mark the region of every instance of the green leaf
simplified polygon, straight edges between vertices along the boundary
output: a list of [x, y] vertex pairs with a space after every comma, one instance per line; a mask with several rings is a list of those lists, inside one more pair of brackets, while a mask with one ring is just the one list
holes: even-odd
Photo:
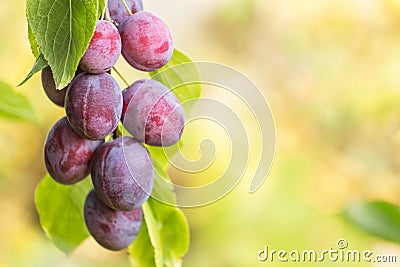
[[98, 7], [97, 12], [97, 18], [100, 18], [102, 15], [104, 11], [106, 3], [106, 0], [99, 0], [98, 2], [97, 9]]
[[28, 81], [33, 75], [47, 67], [48, 65], [47, 61], [44, 58], [43, 54], [40, 54], [32, 68], [32, 69], [27, 75], [23, 81], [19, 84], [18, 83], [18, 87], [22, 85]]
[[154, 184], [152, 192], [152, 197], [160, 201], [165, 202], [171, 205], [175, 205], [176, 203], [176, 196], [174, 192], [174, 188], [172, 183], [168, 176], [168, 175], [164, 169], [162, 169], [158, 162], [153, 160], [154, 162], [155, 176], [154, 180]]
[[171, 206], [169, 206], [151, 198], [143, 206], [143, 211], [151, 242], [154, 248], [155, 262], [157, 267], [167, 266], [168, 267], [181, 266], [183, 257], [187, 251], [189, 246], [189, 228], [186, 219], [181, 210]]
[[132, 266], [134, 267], [155, 266], [154, 250], [151, 243], [147, 226], [144, 220], [138, 235], [135, 240], [128, 248], [128, 252], [130, 256], [129, 258]]
[[18, 121], [23, 121], [37, 123], [40, 121], [33, 109], [31, 105], [25, 96], [21, 94], [14, 91], [13, 87], [5, 83], [0, 81], [0, 117], [1, 117]]
[[36, 208], [40, 219], [40, 223], [46, 234], [60, 250], [67, 254], [71, 253], [74, 249], [80, 245], [83, 240], [89, 236], [89, 232], [87, 230], [84, 222], [83, 211], [84, 202], [88, 193], [92, 187], [90, 180], [87, 178], [80, 182], [74, 185], [62, 185], [57, 183], [47, 174], [36, 188], [35, 199]]
[[68, 85], [74, 76], [80, 60], [86, 49], [94, 32], [95, 26], [100, 10], [104, 9], [105, 0], [92, 0], [27, 0], [27, 15], [28, 23], [45, 58], [52, 70], [57, 88], [63, 88]]
[[[176, 49], [174, 49], [172, 58], [168, 64], [162, 68], [154, 72], [150, 73], [151, 78], [158, 81], [162, 83], [172, 90], [177, 97], [181, 103], [199, 98], [201, 94], [201, 89], [200, 78], [195, 64], [186, 64], [185, 63], [192, 63], [189, 57], [184, 54]], [[188, 108], [191, 105], [185, 105], [185, 111], [188, 112]], [[176, 67], [182, 64], [185, 64], [184, 66]]]
[[362, 230], [368, 233], [384, 239], [399, 243], [400, 243], [400, 207], [391, 203], [380, 201], [375, 201], [375, 202], [351, 204], [343, 212], [344, 217], [351, 223]]
[[158, 164], [161, 169], [166, 170], [170, 165], [170, 163], [168, 157], [172, 157], [175, 153], [179, 151], [180, 141], [179, 142], [172, 146], [165, 147], [161, 147], [146, 145], [146, 147], [150, 153], [154, 161], [157, 161]]
[[130, 256], [132, 266], [181, 266], [183, 256], [187, 251], [189, 244], [189, 230], [186, 219], [181, 211], [174, 207], [162, 203], [157, 200], [161, 200], [165, 201], [169, 204], [176, 204], [176, 197], [173, 191], [173, 186], [170, 182], [168, 175], [156, 160], [154, 160], [155, 180], [151, 198], [143, 205], [144, 222], [138, 236], [134, 242], [128, 249]]
[[154, 212], [151, 206], [151, 200], [148, 200], [142, 207], [146, 225], [147, 225], [149, 235], [152, 246], [153, 244], [154, 250], [155, 262], [155, 266], [159, 267], [163, 267], [164, 258], [163, 251], [164, 251], [162, 242], [161, 237], [162, 226], [162, 222], [157, 220], [155, 216]]
[[28, 40], [29, 40], [32, 53], [36, 59], [37, 58], [38, 58], [40, 54], [39, 48], [37, 43], [36, 40], [35, 34], [33, 33], [31, 28], [29, 24], [28, 25]]

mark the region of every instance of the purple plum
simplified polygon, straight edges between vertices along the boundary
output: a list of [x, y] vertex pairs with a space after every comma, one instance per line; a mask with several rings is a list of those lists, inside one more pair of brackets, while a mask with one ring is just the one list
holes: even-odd
[[121, 53], [121, 39], [118, 31], [116, 27], [111, 23], [107, 21], [103, 20], [99, 20], [96, 24], [95, 30], [93, 36], [85, 53], [81, 59], [79, 66], [83, 70], [90, 73], [94, 74], [98, 74], [106, 72], [110, 70], [114, 66], [118, 59]]
[[154, 80], [139, 80], [123, 91], [123, 106], [122, 121], [125, 128], [138, 140], [147, 144], [157, 146], [169, 146], [174, 144], [179, 141], [185, 124], [184, 111], [179, 101], [176, 97], [166, 86], [159, 82]]
[[95, 191], [99, 198], [109, 207], [118, 210], [131, 210], [141, 206], [148, 198], [151, 192], [154, 181], [154, 172], [152, 160], [147, 150], [141, 143], [130, 137], [124, 136], [103, 144], [97, 150], [93, 159], [91, 175]]
[[122, 94], [119, 86], [115, 80], [110, 74], [106, 73], [95, 75], [82, 73], [73, 79], [68, 89], [66, 96], [65, 108], [68, 119], [73, 129], [83, 137], [92, 140], [100, 140], [113, 133], [117, 126], [121, 116], [122, 110]]
[[122, 55], [131, 66], [139, 70], [150, 72], [159, 69], [168, 63], [172, 56], [174, 47], [172, 38], [168, 27], [161, 18], [152, 13], [145, 11], [140, 11], [127, 18], [119, 25], [119, 29], [121, 37], [122, 47]]
[[[108, 8], [111, 19], [113, 19], [116, 23], [120, 24], [123, 20], [130, 16], [123, 3], [122, 0], [108, 0]], [[139, 11], [143, 11], [143, 5], [142, 0], [125, 0], [127, 5], [131, 12], [133, 14]]]
[[142, 211], [141, 207], [135, 209], [131, 211], [117, 211], [106, 206], [102, 202], [97, 196], [93, 189], [87, 196], [84, 206], [84, 216], [86, 225], [90, 233], [99, 244], [105, 248], [111, 250], [120, 250], [125, 248], [134, 241], [140, 229], [142, 222]]
[[85, 178], [90, 172], [90, 167], [92, 158], [96, 149], [104, 141], [91, 141], [83, 138], [76, 133], [71, 127], [66, 117], [63, 117], [53, 126], [48, 135], [45, 145], [44, 151], [46, 168], [52, 178], [59, 183], [68, 185], [73, 184]]

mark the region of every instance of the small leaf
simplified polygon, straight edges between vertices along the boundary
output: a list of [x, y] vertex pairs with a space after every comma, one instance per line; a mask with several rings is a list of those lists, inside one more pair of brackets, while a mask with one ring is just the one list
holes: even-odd
[[32, 68], [32, 69], [21, 83], [16, 86], [18, 87], [22, 85], [28, 81], [33, 75], [47, 67], [48, 65], [47, 61], [44, 58], [43, 54], [40, 54]]
[[1, 117], [18, 121], [23, 121], [37, 123], [39, 122], [39, 118], [36, 115], [31, 105], [25, 96], [19, 93], [15, 92], [11, 86], [6, 83], [0, 81], [0, 117]]
[[143, 211], [151, 242], [153, 244], [155, 255], [155, 262], [157, 267], [161, 267], [165, 266], [170, 267], [181, 266], [183, 257], [187, 251], [189, 246], [189, 228], [186, 219], [181, 210], [175, 207], [169, 206], [151, 198], [143, 205]]
[[99, 12], [104, 9], [105, 0], [81, 0], [77, 1], [73, 0], [27, 0], [26, 7], [27, 17], [29, 26], [36, 38], [37, 44], [40, 48], [53, 73], [56, 86], [58, 89], [63, 88], [68, 85], [74, 76], [80, 60], [87, 48], [94, 31]]
[[394, 204], [382, 201], [374, 201], [376, 202], [364, 203], [356, 203], [348, 206], [343, 212], [344, 217], [351, 223], [362, 230], [368, 233], [384, 239], [399, 243], [400, 243], [400, 207]]
[[[151, 78], [158, 81], [162, 83], [172, 90], [177, 97], [181, 103], [199, 98], [201, 94], [201, 89], [200, 78], [195, 64], [186, 64], [187, 63], [192, 63], [192, 61], [184, 54], [176, 49], [174, 50], [172, 58], [168, 64], [162, 68], [154, 72], [150, 73]], [[186, 112], [188, 112], [187, 108], [191, 105], [185, 105]], [[180, 64], [185, 64], [185, 65], [178, 67]]]
[[147, 226], [144, 220], [138, 235], [135, 240], [128, 248], [129, 257], [132, 267], [155, 266], [154, 250], [151, 243]]
[[39, 215], [41, 226], [48, 236], [60, 250], [67, 254], [71, 252], [80, 245], [83, 240], [89, 236], [87, 229], [84, 222], [83, 211], [84, 202], [88, 193], [92, 188], [90, 180], [87, 178], [80, 182], [74, 185], [62, 185], [57, 183], [47, 174], [36, 188], [35, 199], [36, 208]]
[[28, 25], [28, 40], [29, 40], [32, 53], [36, 59], [37, 58], [38, 58], [40, 54], [39, 48], [37, 43], [36, 40], [35, 34], [33, 33], [31, 28], [29, 24]]

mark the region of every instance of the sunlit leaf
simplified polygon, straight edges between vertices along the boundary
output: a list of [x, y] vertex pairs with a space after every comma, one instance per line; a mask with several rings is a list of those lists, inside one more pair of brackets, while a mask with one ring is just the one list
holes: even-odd
[[154, 251], [150, 239], [146, 223], [144, 220], [139, 233], [134, 242], [129, 246], [128, 251], [131, 264], [134, 267], [155, 266]]
[[57, 183], [47, 174], [36, 188], [35, 199], [36, 208], [40, 219], [40, 223], [46, 234], [54, 243], [59, 249], [68, 254], [80, 245], [83, 240], [90, 235], [86, 228], [84, 221], [83, 212], [84, 202], [88, 193], [92, 187], [90, 180], [87, 178], [80, 182], [74, 185], [62, 185]]
[[155, 172], [154, 184], [152, 192], [152, 196], [156, 199], [165, 202], [169, 204], [176, 204], [176, 196], [174, 192], [174, 188], [169, 178], [167, 173], [161, 167], [153, 158], [154, 164]]
[[166, 267], [181, 266], [183, 255], [187, 252], [189, 245], [189, 228], [186, 219], [181, 210], [171, 206], [162, 203], [153, 199], [149, 199], [143, 206], [143, 211], [151, 242], [154, 248], [155, 262], [157, 267], [168, 266]]

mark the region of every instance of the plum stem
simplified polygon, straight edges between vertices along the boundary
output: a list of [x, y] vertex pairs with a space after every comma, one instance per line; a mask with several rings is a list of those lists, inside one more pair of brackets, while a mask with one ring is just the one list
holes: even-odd
[[125, 0], [121, 0], [124, 5], [125, 8], [130, 16], [132, 16], [133, 15], [127, 4]]
[[127, 86], [127, 87], [131, 86], [129, 84], [119, 71], [114, 67], [112, 69], [114, 70], [121, 79]]

